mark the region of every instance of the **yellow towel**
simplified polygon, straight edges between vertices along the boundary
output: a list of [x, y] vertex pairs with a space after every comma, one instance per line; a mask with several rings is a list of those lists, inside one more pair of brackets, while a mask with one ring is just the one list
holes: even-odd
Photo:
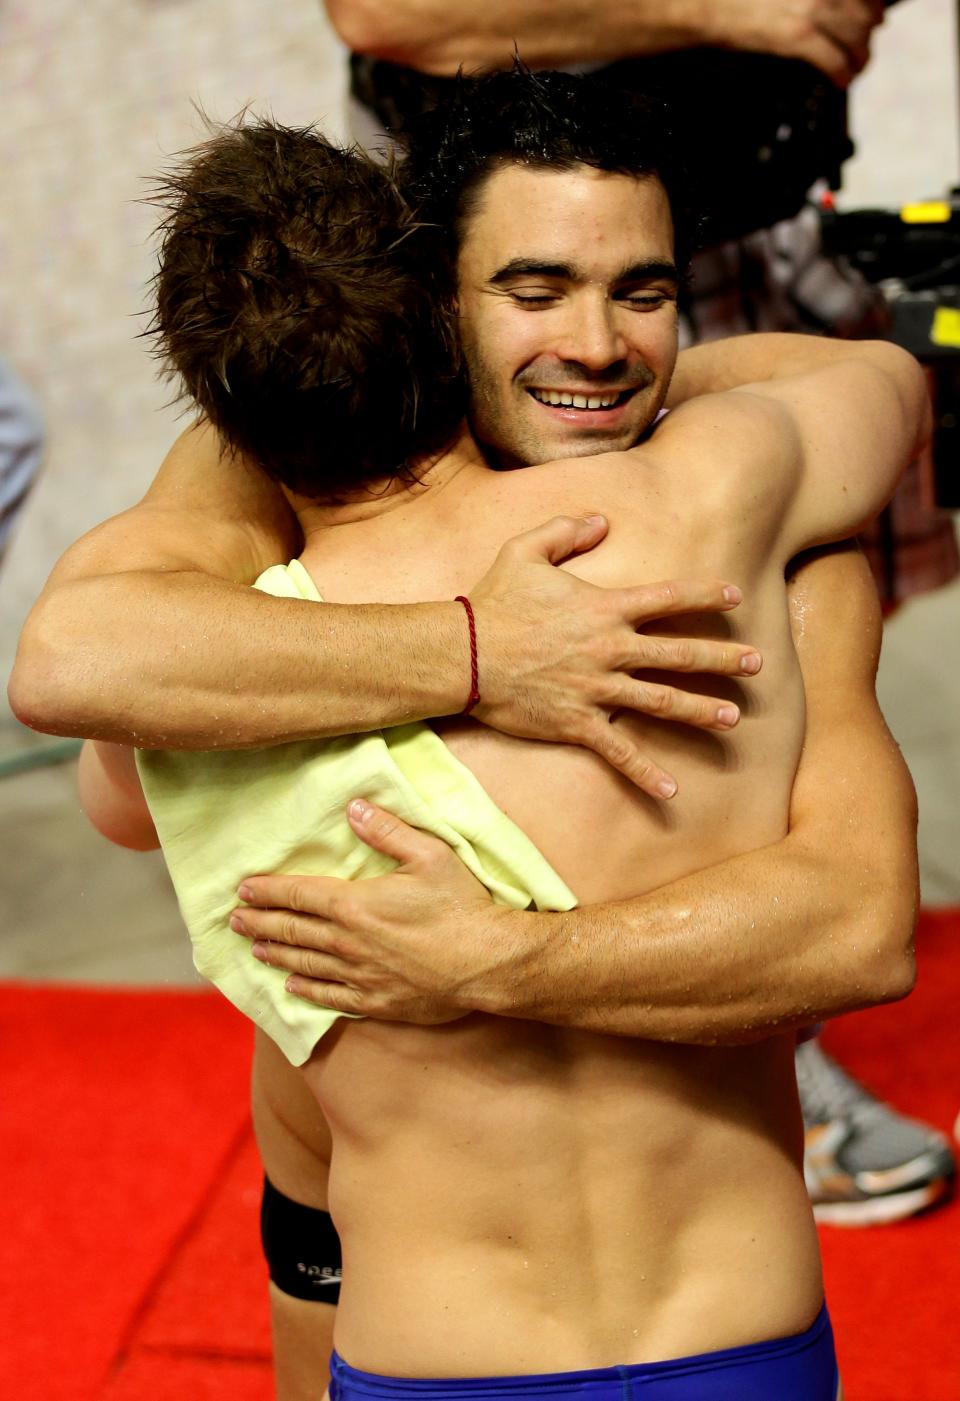
[[[351, 831], [344, 813], [351, 798], [364, 797], [448, 843], [499, 903], [516, 908], [571, 909], [577, 900], [527, 836], [495, 805], [478, 781], [426, 723], [416, 723], [367, 734], [295, 743], [259, 750], [198, 752], [137, 751], [138, 768], [191, 940], [196, 968], [273, 1039], [293, 1064], [302, 1064], [340, 1014], [308, 1003], [286, 992], [284, 971], [262, 965], [251, 956], [248, 942], [228, 929], [229, 912], [239, 903], [235, 891], [244, 877], [259, 873], [299, 873], [357, 880], [383, 874], [396, 864], [363, 844]], [[268, 569], [255, 586], [272, 595], [322, 601], [311, 578], [299, 561]]]

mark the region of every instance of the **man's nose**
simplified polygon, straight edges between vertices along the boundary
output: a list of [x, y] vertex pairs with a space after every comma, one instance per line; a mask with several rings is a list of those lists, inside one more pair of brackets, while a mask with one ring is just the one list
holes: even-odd
[[627, 357], [627, 346], [619, 329], [616, 308], [607, 297], [585, 296], [568, 307], [568, 320], [558, 352], [564, 360], [577, 362], [592, 372], [598, 372]]

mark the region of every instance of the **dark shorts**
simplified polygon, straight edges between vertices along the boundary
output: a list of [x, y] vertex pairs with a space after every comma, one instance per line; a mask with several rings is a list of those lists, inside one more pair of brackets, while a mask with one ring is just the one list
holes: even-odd
[[554, 1374], [462, 1379], [394, 1379], [353, 1369], [334, 1353], [331, 1363], [330, 1401], [453, 1401], [517, 1401], [526, 1396], [545, 1396], [557, 1401], [709, 1401], [835, 1401], [838, 1384], [838, 1371], [829, 1316], [825, 1304], [809, 1330], [791, 1337], [660, 1362]]

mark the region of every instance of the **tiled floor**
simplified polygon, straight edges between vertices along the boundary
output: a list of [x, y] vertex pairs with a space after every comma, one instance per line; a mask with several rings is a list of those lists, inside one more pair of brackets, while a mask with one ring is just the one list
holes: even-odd
[[[86, 7], [59, 0], [9, 0], [0, 10], [0, 88], [5, 96], [0, 141], [5, 193], [0, 214], [0, 350], [35, 388], [48, 421], [49, 447], [46, 474], [29, 505], [0, 582], [0, 674], [8, 670], [21, 620], [57, 555], [82, 531], [142, 493], [178, 426], [137, 334], [150, 268], [151, 210], [142, 204], [143, 178], [203, 133], [190, 99], [221, 119], [250, 103], [291, 123], [321, 119], [338, 131], [344, 63], [316, 0], [104, 0]], [[75, 802], [70, 765], [0, 778], [0, 849], [3, 859], [3, 934], [0, 975], [151, 982], [192, 978], [173, 900], [158, 858], [113, 850], [86, 827]], [[854, 103], [863, 154], [851, 171], [850, 197], [862, 202], [935, 193], [957, 178], [953, 0], [913, 0], [893, 12]], [[890, 625], [881, 681], [881, 696], [920, 785], [925, 896], [931, 902], [960, 904], [955, 815], [960, 774], [960, 663], [957, 643], [960, 584], [912, 604]], [[0, 737], [0, 751], [22, 743], [11, 731]]]

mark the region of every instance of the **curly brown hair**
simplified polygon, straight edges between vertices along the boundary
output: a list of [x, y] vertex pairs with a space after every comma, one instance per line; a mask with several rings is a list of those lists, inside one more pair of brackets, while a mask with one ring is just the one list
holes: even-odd
[[465, 392], [453, 319], [449, 272], [440, 230], [417, 219], [388, 170], [355, 151], [336, 148], [314, 128], [290, 128], [267, 119], [242, 117], [181, 157], [157, 179], [150, 199], [164, 211], [151, 333], [159, 357], [230, 447], [259, 463], [271, 475], [299, 494], [329, 499], [378, 477], [415, 475], [415, 459], [439, 451], [450, 441], [465, 410]]

